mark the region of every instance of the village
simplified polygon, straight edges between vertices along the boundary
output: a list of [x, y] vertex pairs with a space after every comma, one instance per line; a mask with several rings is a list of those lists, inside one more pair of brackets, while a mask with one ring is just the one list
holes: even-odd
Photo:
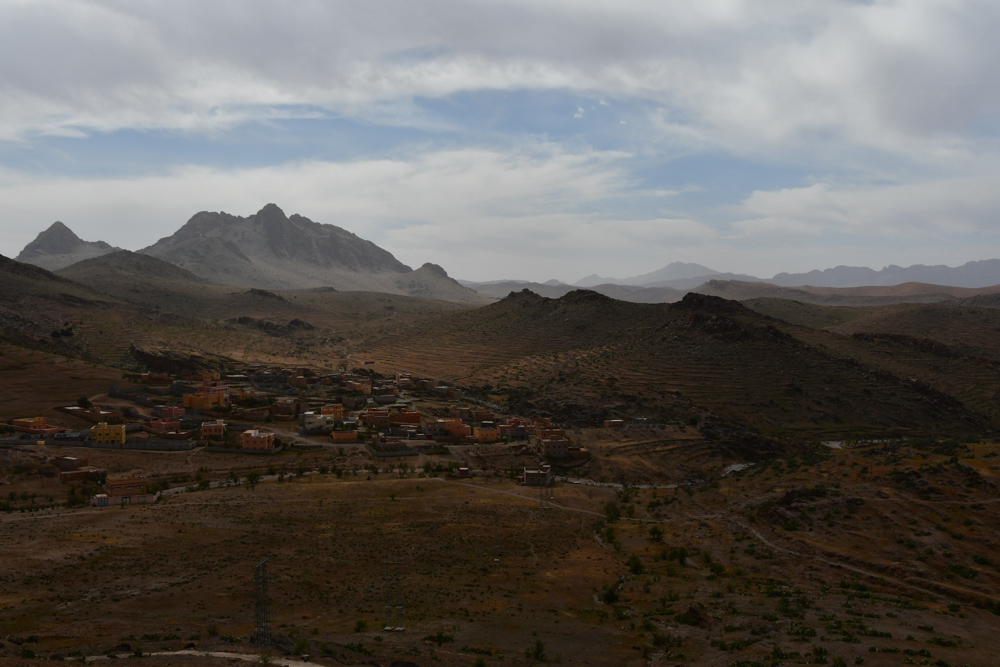
[[[508, 476], [527, 486], [551, 486], [557, 471], [578, 468], [591, 458], [587, 447], [575, 444], [562, 428], [548, 417], [506, 415], [503, 407], [464, 395], [460, 387], [398, 373], [387, 378], [361, 368], [351, 372], [319, 372], [313, 369], [250, 366], [223, 373], [208, 370], [176, 374], [149, 372], [133, 377], [129, 385], [112, 384], [104, 395], [80, 399], [76, 405], [54, 406], [61, 417], [17, 416], [0, 425], [0, 447], [61, 452], [46, 456], [62, 484], [84, 483], [81, 490], [88, 497], [70, 497], [97, 506], [154, 503], [168, 482], [151, 482], [141, 467], [117, 472], [91, 465], [84, 450], [114, 450], [136, 452], [195, 452], [265, 456], [292, 453], [333, 451], [357, 465], [392, 469], [412, 467], [443, 469], [457, 477]], [[623, 429], [623, 420], [607, 420], [605, 429]]]

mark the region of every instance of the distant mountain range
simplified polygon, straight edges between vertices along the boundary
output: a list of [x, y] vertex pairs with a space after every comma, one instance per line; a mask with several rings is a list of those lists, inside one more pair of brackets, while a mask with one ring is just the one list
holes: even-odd
[[57, 222], [26, 246], [17, 260], [53, 270], [67, 269], [87, 259], [87, 264], [69, 274], [82, 283], [107, 281], [113, 275], [128, 275], [127, 268], [147, 270], [144, 275], [162, 275], [164, 280], [201, 280], [220, 285], [275, 290], [288, 290], [327, 287], [342, 291], [372, 291], [430, 298], [466, 303], [483, 303], [487, 299], [450, 278], [442, 267], [428, 263], [415, 270], [401, 263], [388, 251], [337, 226], [317, 223], [299, 215], [287, 216], [277, 205], [269, 204], [252, 216], [241, 217], [221, 212], [199, 212], [173, 234], [138, 252], [183, 270], [184, 276], [166, 270], [149, 272], [149, 264], [130, 254], [111, 256], [122, 251], [103, 242], [84, 242], [61, 222]]
[[[525, 289], [556, 299], [578, 288], [588, 288], [615, 299], [645, 303], [676, 302], [688, 291], [764, 296], [777, 294], [767, 286], [827, 288], [885, 287], [911, 283], [979, 289], [1000, 284], [1000, 259], [970, 262], [958, 267], [916, 265], [908, 267], [888, 266], [878, 271], [869, 268], [843, 266], [797, 274], [780, 273], [769, 279], [720, 271], [695, 263], [673, 262], [655, 271], [623, 279], [590, 275], [570, 285], [554, 279], [541, 283], [513, 280], [483, 282], [455, 281], [441, 267], [427, 263], [415, 271], [375, 244], [335, 225], [318, 223], [296, 214], [288, 216], [275, 204], [268, 204], [255, 214], [242, 217], [220, 212], [199, 212], [173, 234], [138, 252], [185, 271], [184, 278], [165, 269], [154, 269], [137, 258], [121, 255], [101, 262], [122, 250], [102, 241], [83, 241], [62, 222], [55, 222], [22, 250], [16, 260], [57, 272], [86, 262], [66, 275], [84, 284], [111, 286], [115, 278], [143, 268], [147, 280], [200, 280], [212, 284], [275, 290], [332, 288], [343, 291], [374, 291], [474, 304], [504, 297], [511, 292]], [[953, 298], [944, 293], [920, 289], [922, 299]], [[914, 294], [880, 295], [879, 299], [914, 298]]]
[[670, 287], [681, 290], [690, 290], [712, 280], [729, 280], [768, 283], [788, 287], [804, 286], [845, 288], [850, 287], [899, 285], [911, 282], [961, 287], [978, 288], [1000, 284], [1000, 259], [969, 262], [959, 267], [915, 265], [908, 267], [890, 265], [878, 271], [865, 267], [840, 266], [823, 270], [815, 270], [805, 273], [780, 273], [771, 278], [759, 278], [749, 275], [720, 272], [698, 264], [672, 263], [656, 271], [624, 279], [604, 278], [592, 275], [577, 281], [575, 285], [581, 287], [591, 287], [604, 284], [610, 284], [646, 287]]

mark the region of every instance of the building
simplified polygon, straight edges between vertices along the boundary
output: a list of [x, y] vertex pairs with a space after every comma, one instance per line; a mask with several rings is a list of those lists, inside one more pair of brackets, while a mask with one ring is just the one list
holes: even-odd
[[15, 431], [40, 435], [58, 433], [64, 430], [58, 427], [48, 425], [45, 417], [35, 417], [33, 418], [24, 418], [12, 420], [11, 424]]
[[545, 465], [539, 468], [530, 469], [525, 467], [522, 476], [522, 483], [527, 486], [548, 486], [554, 480], [554, 475], [550, 466]]
[[76, 470], [89, 464], [88, 460], [70, 456], [57, 456], [52, 459], [52, 464], [61, 471], [66, 472]]
[[336, 425], [338, 418], [331, 414], [318, 414], [309, 410], [300, 415], [300, 424], [305, 431], [319, 431], [323, 432], [333, 430]]
[[110, 425], [106, 422], [100, 422], [91, 428], [90, 437], [91, 442], [103, 443], [124, 444], [126, 440], [126, 428], [124, 424], [114, 425]]
[[225, 439], [226, 429], [226, 423], [222, 420], [217, 420], [213, 422], [203, 422], [201, 425], [201, 440], [221, 440]]
[[484, 422], [479, 426], [474, 428], [474, 436], [479, 443], [490, 443], [497, 442], [499, 438], [499, 432], [492, 422]]
[[144, 430], [153, 433], [160, 434], [172, 431], [180, 430], [181, 424], [179, 420], [162, 418], [153, 420], [143, 425]]
[[165, 384], [169, 383], [169, 376], [165, 373], [156, 373], [149, 372], [141, 374], [140, 382], [144, 384]]
[[551, 439], [540, 439], [540, 452], [543, 457], [548, 458], [567, 458], [572, 443], [567, 438], [555, 438]]
[[421, 422], [421, 413], [416, 410], [402, 410], [391, 416], [390, 420], [393, 425], [406, 424], [419, 425]]
[[320, 414], [324, 416], [329, 416], [338, 419], [343, 419], [344, 415], [344, 406], [341, 404], [328, 404], [330, 405], [325, 405], [320, 408]]
[[211, 410], [217, 407], [225, 407], [229, 405], [229, 397], [228, 393], [205, 393], [199, 392], [194, 394], [186, 393], [182, 395], [182, 399], [184, 408], [195, 410]]
[[620, 419], [611, 419], [607, 420], [604, 420], [603, 425], [604, 429], [620, 429], [625, 427], [625, 422]]
[[463, 437], [472, 435], [472, 430], [470, 426], [463, 423], [461, 419], [457, 418], [447, 418], [437, 421], [444, 422], [444, 427], [448, 435], [455, 437]]
[[361, 417], [362, 421], [369, 426], [373, 426], [377, 429], [388, 429], [391, 425], [391, 421], [388, 409], [368, 408]]
[[332, 431], [330, 434], [331, 441], [335, 443], [352, 442], [357, 442], [360, 440], [358, 432], [354, 429], [349, 431]]
[[110, 477], [106, 479], [103, 489], [105, 494], [110, 497], [121, 497], [143, 495], [146, 493], [147, 482], [142, 470], [134, 470], [122, 476]]
[[255, 429], [244, 431], [240, 436], [239, 442], [242, 449], [259, 450], [269, 451], [274, 449], [274, 433], [261, 432]]
[[160, 405], [153, 408], [153, 414], [165, 418], [170, 418], [177, 419], [185, 415], [185, 410], [183, 407], [171, 405]]

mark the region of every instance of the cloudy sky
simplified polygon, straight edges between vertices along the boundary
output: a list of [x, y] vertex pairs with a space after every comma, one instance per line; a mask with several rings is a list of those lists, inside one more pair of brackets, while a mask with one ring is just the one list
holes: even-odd
[[306, 1], [0, 0], [0, 253], [12, 256], [53, 221], [62, 220], [87, 241], [100, 239], [134, 251], [170, 234], [200, 209], [250, 215], [268, 202], [371, 239], [414, 267], [433, 260], [457, 277], [478, 280], [507, 278], [576, 280], [586, 275], [630, 277], [678, 260], [762, 276], [841, 265], [950, 264], [1000, 256], [1000, 74], [1000, 4], [994, 0], [781, 0], [759, 1], [430, 0]]

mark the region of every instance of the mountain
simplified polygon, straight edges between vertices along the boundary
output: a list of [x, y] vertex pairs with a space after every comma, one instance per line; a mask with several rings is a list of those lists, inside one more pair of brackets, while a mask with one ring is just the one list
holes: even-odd
[[199, 212], [177, 232], [138, 252], [166, 261], [214, 283], [241, 287], [280, 290], [332, 287], [338, 290], [374, 291], [472, 303], [483, 302], [482, 297], [449, 277], [442, 268], [429, 263], [415, 271], [398, 261], [392, 254], [373, 243], [337, 226], [317, 223], [296, 213], [289, 217], [276, 205], [268, 204], [254, 215], [241, 217], [221, 212]]
[[949, 303], [955, 305], [979, 305], [985, 307], [995, 307], [996, 297], [1000, 290], [1000, 285], [983, 288], [968, 288], [916, 283], [907, 283], [889, 286], [869, 286], [842, 288], [808, 286], [786, 287], [763, 282], [750, 282], [730, 280], [711, 280], [692, 291], [697, 293], [741, 301], [764, 298], [789, 300], [804, 303], [844, 306], [872, 306], [905, 303]]
[[213, 285], [207, 280], [179, 267], [154, 257], [128, 251], [119, 251], [82, 261], [57, 271], [56, 275], [67, 278], [94, 290], [128, 302], [181, 312], [189, 311], [193, 302], [217, 292], [224, 293], [232, 289]]
[[783, 286], [856, 287], [869, 285], [878, 286], [887, 286], [913, 282], [973, 288], [983, 287], [1000, 284], [1000, 259], [969, 262], [959, 267], [916, 265], [905, 267], [890, 265], [879, 271], [864, 267], [839, 266], [821, 271], [817, 270], [799, 274], [779, 273], [768, 282]]
[[42, 232], [20, 252], [15, 261], [31, 264], [53, 271], [83, 260], [114, 252], [118, 249], [102, 241], [88, 242], [81, 239], [62, 222], [58, 221]]
[[588, 288], [602, 284], [611, 284], [641, 286], [673, 286], [664, 284], [666, 281], [685, 280], [703, 278], [695, 284], [698, 285], [719, 272], [704, 266], [692, 263], [672, 262], [662, 268], [652, 272], [624, 279], [606, 278], [593, 274], [576, 282], [575, 286]]
[[[650, 288], [613, 284], [592, 285], [589, 289], [605, 296], [618, 300], [636, 303], [670, 303], [678, 300], [684, 295], [680, 291], [667, 287]], [[578, 287], [552, 281], [545, 283], [538, 283], [518, 281], [504, 281], [500, 282], [479, 284], [474, 288], [479, 294], [497, 299], [501, 299], [514, 292], [519, 292], [526, 289], [537, 295], [549, 298], [560, 298], [571, 292], [579, 289]]]

